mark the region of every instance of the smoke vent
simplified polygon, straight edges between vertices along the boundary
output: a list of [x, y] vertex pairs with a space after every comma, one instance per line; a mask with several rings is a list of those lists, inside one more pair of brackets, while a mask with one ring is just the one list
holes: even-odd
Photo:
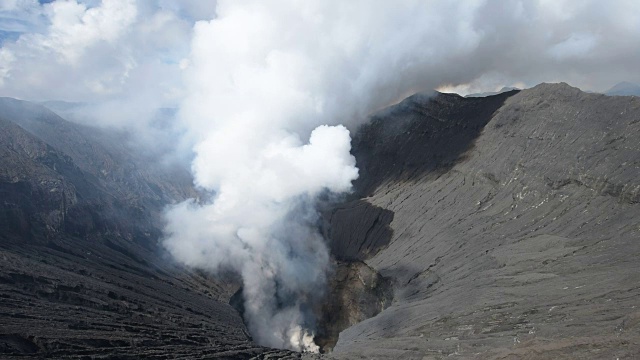
[[350, 262], [337, 261], [334, 272], [329, 280], [328, 291], [322, 306], [321, 312], [318, 316], [318, 328], [315, 342], [323, 352], [331, 351], [337, 342], [339, 333], [347, 328], [376, 315], [389, 306], [393, 299], [393, 290], [390, 281], [363, 262], [358, 261]]
[[[349, 262], [345, 261], [334, 261], [333, 271], [328, 281], [327, 291], [323, 302], [315, 309], [317, 324], [315, 342], [323, 353], [330, 352], [337, 343], [340, 331], [376, 315], [389, 306], [393, 299], [392, 283], [362, 261]], [[244, 318], [244, 302], [242, 294], [243, 289], [241, 287], [231, 298], [229, 302]]]

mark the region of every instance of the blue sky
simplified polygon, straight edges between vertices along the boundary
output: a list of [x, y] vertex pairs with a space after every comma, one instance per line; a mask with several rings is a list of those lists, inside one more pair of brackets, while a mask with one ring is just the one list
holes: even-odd
[[0, 5], [0, 36], [3, 40], [6, 39], [15, 40], [20, 33], [34, 31], [41, 28], [43, 23], [46, 21], [45, 17], [40, 15], [40, 3], [22, 4], [16, 1], [16, 4], [11, 4], [9, 3]]

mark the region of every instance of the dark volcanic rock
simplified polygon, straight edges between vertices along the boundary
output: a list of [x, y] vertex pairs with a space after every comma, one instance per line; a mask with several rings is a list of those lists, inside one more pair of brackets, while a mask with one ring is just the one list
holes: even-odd
[[331, 251], [335, 258], [346, 261], [363, 260], [375, 255], [379, 250], [388, 244], [392, 236], [392, 230], [389, 225], [393, 219], [395, 213], [361, 200], [356, 200], [336, 207], [328, 216], [328, 227], [325, 236], [330, 242]]
[[389, 306], [393, 298], [393, 292], [391, 283], [366, 264], [359, 261], [346, 262], [338, 261], [334, 265], [334, 270], [329, 278], [327, 295], [322, 307], [319, 311], [318, 318], [318, 326], [315, 341], [320, 347], [323, 352], [331, 351], [335, 345], [341, 331], [376, 315]]
[[445, 173], [457, 162], [463, 160], [477, 137], [506, 99], [518, 91], [510, 91], [499, 95], [482, 98], [464, 98], [455, 94], [439, 94], [435, 96], [420, 94], [413, 95], [394, 106], [384, 110], [373, 116], [369, 124], [361, 128], [353, 140], [353, 153], [357, 160], [361, 175], [354, 183], [356, 195], [368, 196], [377, 188], [387, 182], [403, 182], [419, 178], [425, 173]]
[[240, 316], [226, 302], [238, 286], [178, 267], [160, 251], [161, 212], [164, 205], [195, 195], [187, 172], [183, 169], [150, 166], [143, 157], [128, 152], [128, 147], [112, 132], [79, 126], [68, 122], [40, 106], [11, 99], [0, 99], [0, 358], [18, 358], [191, 359], [208, 358], [247, 359], [257, 356], [264, 358], [285, 358], [298, 356], [287, 351], [265, 349], [252, 343]]
[[[432, 98], [413, 97], [377, 116], [354, 138], [354, 150], [362, 175], [357, 184], [361, 201], [394, 213], [389, 242], [365, 262], [393, 282], [395, 293], [393, 304], [378, 315], [342, 331], [331, 358], [484, 359], [620, 359], [640, 357], [640, 226], [640, 99], [636, 97], [613, 97], [586, 93], [565, 84], [542, 84], [535, 88], [483, 98], [463, 98], [442, 93]], [[332, 237], [368, 241], [366, 236], [339, 224], [354, 220], [352, 213], [335, 211]], [[356, 249], [360, 245], [349, 243], [346, 249]]]

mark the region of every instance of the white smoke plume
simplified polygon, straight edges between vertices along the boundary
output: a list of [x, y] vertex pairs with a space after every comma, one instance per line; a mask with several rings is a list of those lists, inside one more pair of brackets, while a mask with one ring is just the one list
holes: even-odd
[[[166, 246], [178, 260], [188, 265], [212, 270], [231, 269], [241, 274], [244, 284], [245, 318], [255, 339], [263, 345], [307, 351], [318, 351], [312, 340], [314, 321], [309, 308], [322, 293], [329, 253], [315, 227], [314, 198], [323, 191], [346, 192], [357, 175], [355, 160], [350, 154], [350, 136], [345, 124], [352, 129], [370, 113], [416, 90], [432, 89], [445, 84], [465, 84], [485, 78], [524, 78], [539, 66], [548, 77], [560, 74], [575, 63], [575, 58], [588, 55], [597, 60], [600, 39], [585, 28], [556, 28], [550, 32], [524, 30], [531, 26], [572, 20], [561, 6], [523, 1], [508, 3], [488, 1], [453, 2], [415, 1], [390, 2], [378, 1], [222, 1], [217, 2], [216, 19], [195, 23], [190, 58], [184, 62], [185, 97], [178, 115], [190, 130], [196, 155], [192, 167], [196, 184], [215, 193], [215, 197], [205, 204], [189, 201], [169, 210]], [[617, 30], [628, 32], [623, 21]], [[531, 63], [533, 54], [541, 63]], [[579, 10], [571, 15], [585, 17]]]
[[[328, 262], [328, 252], [316, 228], [315, 197], [322, 191], [346, 192], [358, 173], [350, 149], [349, 131], [338, 123], [363, 119], [368, 111], [389, 103], [410, 90], [425, 85], [426, 77], [421, 72], [432, 60], [410, 42], [423, 40], [424, 35], [440, 25], [425, 23], [411, 29], [419, 31], [417, 40], [408, 32], [389, 33], [403, 18], [422, 7], [421, 2], [397, 9], [369, 7], [363, 3], [282, 1], [278, 6], [257, 1], [239, 3], [219, 1], [216, 20], [196, 24], [186, 76], [187, 95], [179, 115], [192, 131], [196, 143], [193, 170], [197, 185], [216, 192], [216, 196], [210, 204], [183, 203], [169, 211], [165, 245], [178, 260], [188, 265], [210, 269], [232, 269], [241, 274], [244, 284], [245, 318], [254, 337], [260, 344], [301, 351], [318, 351], [313, 339], [312, 305], [322, 296]], [[457, 53], [459, 45], [452, 42], [450, 52]], [[467, 28], [459, 31], [466, 37]], [[368, 26], [376, 21], [380, 26]]]
[[212, 270], [231, 269], [243, 276], [245, 303], [245, 318], [255, 339], [264, 345], [301, 351], [318, 351], [308, 330], [312, 325], [311, 306], [322, 294], [329, 257], [323, 239], [314, 228], [318, 216], [313, 209], [313, 197], [325, 189], [336, 192], [347, 192], [356, 176], [355, 160], [350, 154], [350, 139], [348, 130], [341, 126], [320, 126], [313, 131], [308, 144], [303, 144], [297, 135], [281, 129], [267, 129], [247, 123], [240, 124], [223, 122], [198, 149], [198, 155], [203, 151], [217, 160], [209, 164], [205, 162], [208, 156], [199, 157], [195, 166], [201, 186], [218, 191], [213, 203], [200, 205], [190, 201], [175, 207], [167, 214], [169, 239], [164, 243], [177, 259], [189, 265]]
[[437, 88], [465, 92], [493, 91], [505, 86], [530, 86], [542, 82], [566, 81], [584, 89], [602, 91], [622, 80], [640, 82], [637, 65], [640, 61], [640, 2], [636, 0], [601, 1], [545, 0], [394, 1], [368, 0], [242, 1], [172, 0], [0, 0], [0, 95], [32, 100], [61, 100], [96, 105], [79, 113], [86, 123], [128, 128], [154, 146], [166, 141], [165, 128], [151, 129], [159, 108], [179, 108], [175, 133], [187, 133], [170, 144], [194, 144], [195, 158], [192, 167], [196, 184], [216, 194], [212, 199], [186, 202], [168, 211], [166, 247], [183, 263], [212, 270], [231, 269], [243, 275], [247, 320], [256, 339], [263, 344], [300, 350], [312, 350], [313, 319], [309, 309], [322, 289], [328, 254], [316, 227], [315, 197], [322, 192], [346, 192], [357, 175], [355, 160], [349, 155], [351, 131], [370, 113], [413, 92]]

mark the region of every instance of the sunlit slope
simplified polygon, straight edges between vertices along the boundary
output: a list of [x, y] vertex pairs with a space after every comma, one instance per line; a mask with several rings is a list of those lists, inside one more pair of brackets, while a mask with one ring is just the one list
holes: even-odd
[[[382, 244], [359, 254], [367, 263], [396, 284], [394, 304], [377, 316], [343, 331], [333, 354], [339, 357], [414, 358], [432, 357], [521, 359], [574, 358], [630, 358], [640, 353], [640, 171], [640, 99], [631, 97], [613, 97], [584, 93], [565, 84], [543, 84], [531, 89], [479, 99], [467, 99], [447, 94], [409, 99], [380, 115], [354, 139], [355, 151], [363, 176], [358, 186], [365, 201], [392, 214], [391, 232], [370, 231], [388, 239], [373, 239], [333, 228], [334, 249], [340, 249], [340, 241], [357, 238], [369, 244]], [[351, 245], [348, 250], [356, 254], [360, 244]], [[346, 204], [342, 216], [353, 216]], [[460, 113], [461, 107], [474, 110]]]

